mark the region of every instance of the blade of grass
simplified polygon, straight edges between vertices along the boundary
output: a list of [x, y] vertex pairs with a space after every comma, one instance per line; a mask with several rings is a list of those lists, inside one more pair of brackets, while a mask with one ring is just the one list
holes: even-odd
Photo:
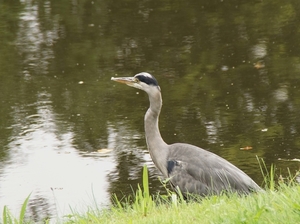
[[27, 198], [25, 200], [22, 206], [19, 218], [19, 223], [21, 224], [25, 221], [24, 220], [25, 215], [28, 202], [31, 194], [29, 194]]
[[264, 183], [266, 188], [272, 190], [272, 191], [275, 190], [275, 169], [276, 169], [274, 164], [271, 164], [270, 171], [268, 169], [263, 159], [259, 159], [256, 155], [256, 157], [258, 161], [261, 172], [264, 179]]
[[8, 223], [7, 219], [9, 218], [8, 215], [7, 206], [4, 206], [3, 213], [3, 224], [7, 224]]
[[270, 190], [274, 191], [275, 189], [275, 165], [273, 164], [271, 164], [270, 172], [269, 181], [269, 186]]
[[120, 209], [122, 209], [122, 205], [116, 194], [113, 194], [113, 202], [115, 203], [115, 207], [116, 206]]
[[143, 170], [143, 186], [144, 194], [144, 198], [149, 199], [149, 185], [148, 174], [148, 170], [146, 165], [144, 165]]

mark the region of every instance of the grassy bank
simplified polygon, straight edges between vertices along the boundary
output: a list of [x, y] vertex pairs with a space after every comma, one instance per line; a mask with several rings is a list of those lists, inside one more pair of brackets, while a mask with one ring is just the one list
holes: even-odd
[[232, 223], [300, 223], [300, 186], [290, 187], [291, 188], [284, 187], [277, 191], [268, 191], [264, 193], [257, 194], [247, 197], [229, 196], [231, 197], [223, 196], [219, 197], [215, 196], [205, 199], [200, 203], [195, 202], [189, 203], [180, 203], [176, 205], [172, 204], [160, 204], [156, 206], [148, 206], [146, 215], [142, 209], [129, 208], [123, 209], [114, 209], [110, 211], [104, 211], [99, 214], [92, 213], [87, 213], [82, 216], [76, 214], [74, 221], [69, 221], [66, 223]]
[[170, 193], [169, 197], [158, 196], [153, 199], [149, 194], [146, 172], [144, 169], [144, 189], [139, 189], [135, 196], [135, 202], [131, 205], [116, 201], [116, 206], [109, 210], [98, 212], [88, 212], [83, 215], [74, 214], [73, 219], [65, 223], [158, 223], [300, 223], [300, 186], [291, 180], [279, 183], [275, 186], [274, 177], [273, 167], [270, 172], [264, 173], [267, 191], [256, 193], [246, 196], [239, 196], [235, 194], [229, 195], [213, 196], [205, 198], [193, 200], [187, 203], [179, 197], [174, 194]]
[[[187, 202], [180, 197], [169, 191], [169, 195], [162, 195], [152, 196], [149, 194], [147, 169], [144, 167], [143, 178], [143, 186], [138, 189], [131, 204], [127, 203], [129, 199], [122, 201], [115, 199], [115, 205], [109, 209], [98, 211], [92, 209], [84, 214], [72, 214], [60, 223], [143, 223], [300, 223], [300, 186], [291, 179], [287, 180], [281, 180], [280, 183], [275, 184], [274, 179], [274, 169], [264, 174], [265, 177], [266, 191], [252, 194], [248, 196], [239, 196], [235, 194], [228, 195], [214, 196], [200, 199], [200, 198]], [[20, 219], [15, 219], [9, 216], [9, 211], [3, 211], [3, 217], [6, 217], [3, 223], [23, 223], [24, 209], [20, 213]]]

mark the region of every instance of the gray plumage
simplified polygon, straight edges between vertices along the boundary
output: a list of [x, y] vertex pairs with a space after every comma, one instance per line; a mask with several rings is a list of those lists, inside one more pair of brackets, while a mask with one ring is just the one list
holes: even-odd
[[174, 187], [178, 187], [183, 193], [197, 194], [203, 196], [211, 194], [219, 194], [223, 191], [237, 192], [247, 194], [253, 191], [262, 190], [248, 175], [226, 160], [215, 154], [193, 145], [182, 143], [177, 143], [169, 145], [162, 139], [159, 129], [158, 120], [162, 105], [161, 91], [157, 81], [153, 76], [148, 73], [143, 72], [132, 77], [112, 78], [113, 81], [124, 83], [128, 85], [145, 91], [149, 95], [150, 106], [145, 115], [144, 121], [145, 125], [145, 132], [148, 149], [155, 165], [162, 173], [166, 178], [170, 178], [170, 182]]

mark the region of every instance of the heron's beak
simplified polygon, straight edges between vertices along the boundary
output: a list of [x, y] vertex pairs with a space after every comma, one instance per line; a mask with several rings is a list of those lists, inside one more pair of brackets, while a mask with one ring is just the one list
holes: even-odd
[[123, 83], [131, 87], [138, 88], [138, 89], [142, 89], [141, 85], [139, 83], [135, 77], [120, 77], [118, 78], [112, 77], [111, 80], [121, 83]]
[[133, 77], [118, 77], [120, 78], [111, 77], [111, 80], [114, 81], [121, 83], [128, 84], [126, 85], [131, 85], [137, 82], [135, 80]]

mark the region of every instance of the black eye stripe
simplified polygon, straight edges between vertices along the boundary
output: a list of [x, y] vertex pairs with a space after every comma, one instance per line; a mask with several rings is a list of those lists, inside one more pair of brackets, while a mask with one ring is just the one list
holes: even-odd
[[139, 74], [134, 77], [136, 78], [141, 82], [143, 82], [149, 85], [158, 86], [158, 82], [157, 81], [152, 75], [148, 74], [146, 75], [148, 76], [141, 74]]

